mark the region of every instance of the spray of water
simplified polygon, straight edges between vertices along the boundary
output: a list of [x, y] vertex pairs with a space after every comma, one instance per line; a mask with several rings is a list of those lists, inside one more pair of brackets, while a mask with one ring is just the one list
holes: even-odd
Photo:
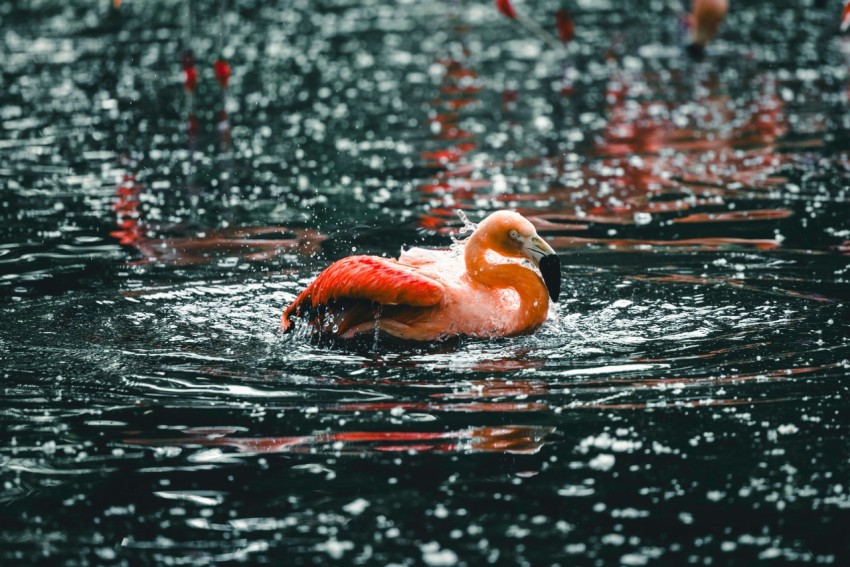
[[374, 325], [373, 340], [372, 349], [374, 353], [379, 353], [380, 345], [379, 345], [381, 329], [381, 320], [383, 305], [377, 304], [373, 306]]
[[477, 224], [470, 221], [465, 212], [459, 209], [454, 210], [462, 223], [462, 225], [457, 233], [449, 234], [452, 241], [451, 250], [457, 253], [463, 250], [465, 239], [470, 235], [478, 228]]

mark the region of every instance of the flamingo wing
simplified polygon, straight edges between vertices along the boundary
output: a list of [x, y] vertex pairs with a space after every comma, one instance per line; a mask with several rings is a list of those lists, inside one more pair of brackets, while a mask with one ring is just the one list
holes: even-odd
[[285, 310], [282, 317], [282, 328], [285, 333], [292, 328], [292, 317], [312, 312], [322, 307], [348, 302], [355, 302], [394, 306], [425, 307], [437, 305], [444, 297], [445, 289], [442, 283], [396, 261], [372, 256], [351, 256], [335, 262], [320, 274]]

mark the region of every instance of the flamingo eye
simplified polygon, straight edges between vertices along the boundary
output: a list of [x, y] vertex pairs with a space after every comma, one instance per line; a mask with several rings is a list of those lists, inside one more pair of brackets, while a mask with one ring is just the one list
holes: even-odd
[[519, 240], [520, 237], [518, 232], [515, 230], [511, 230], [509, 234], [511, 238], [515, 240]]

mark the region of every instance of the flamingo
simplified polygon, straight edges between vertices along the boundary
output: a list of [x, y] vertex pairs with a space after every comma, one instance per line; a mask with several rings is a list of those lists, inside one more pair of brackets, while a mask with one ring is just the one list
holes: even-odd
[[688, 51], [694, 58], [701, 59], [705, 53], [705, 46], [716, 36], [729, 8], [728, 0], [694, 0], [689, 20], [690, 34], [690, 42], [688, 46]]
[[332, 335], [342, 339], [381, 332], [396, 338], [411, 341], [432, 341], [457, 336], [488, 338], [511, 336], [531, 333], [542, 325], [548, 316], [549, 300], [557, 301], [560, 289], [560, 262], [555, 252], [537, 233], [533, 225], [520, 214], [510, 211], [497, 211], [484, 219], [462, 244], [461, 250], [433, 250], [414, 248], [402, 252], [398, 260], [362, 255], [345, 258], [330, 265], [284, 310], [282, 317], [282, 331], [287, 332], [294, 328], [294, 317], [307, 315], [314, 333]]

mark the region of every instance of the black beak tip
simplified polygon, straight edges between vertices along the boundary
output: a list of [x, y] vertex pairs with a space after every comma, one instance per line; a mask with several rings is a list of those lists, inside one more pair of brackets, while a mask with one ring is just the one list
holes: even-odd
[[541, 258], [539, 262], [539, 268], [545, 285], [548, 291], [551, 300], [557, 302], [560, 294], [561, 276], [561, 266], [559, 256], [555, 254], [550, 254]]

